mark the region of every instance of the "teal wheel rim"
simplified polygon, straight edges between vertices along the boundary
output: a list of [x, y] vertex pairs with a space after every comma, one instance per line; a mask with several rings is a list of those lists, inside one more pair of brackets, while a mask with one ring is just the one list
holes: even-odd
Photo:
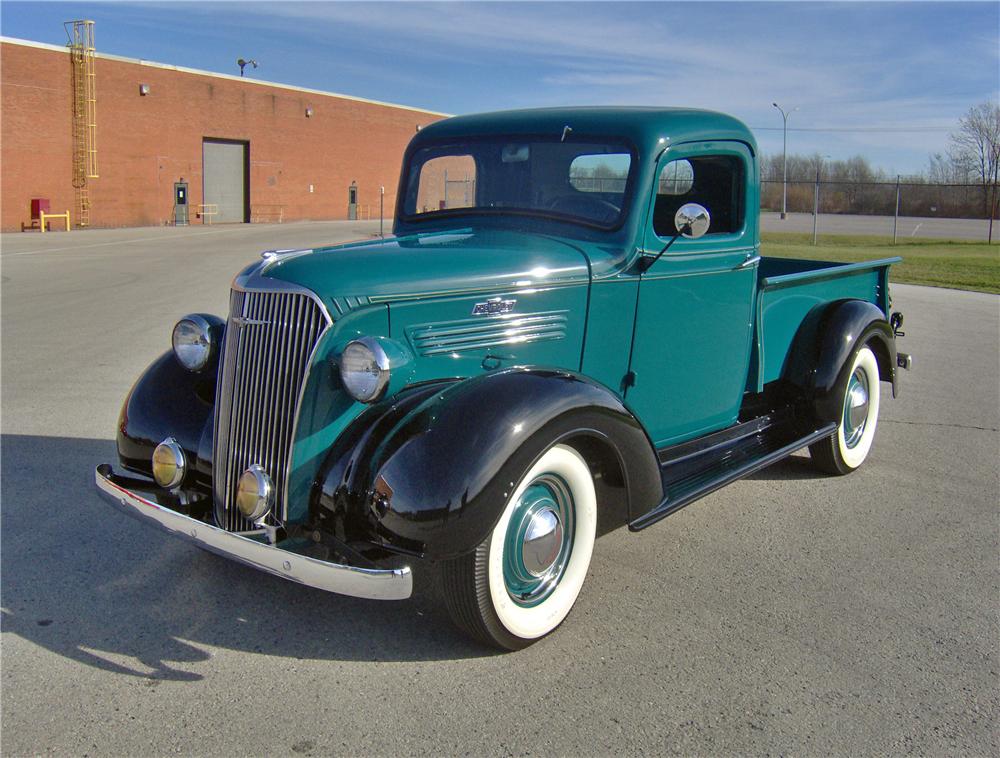
[[537, 477], [525, 488], [515, 504], [507, 528], [504, 541], [503, 576], [507, 593], [514, 602], [523, 607], [532, 607], [544, 601], [557, 587], [571, 556], [575, 529], [574, 503], [570, 489], [562, 477], [547, 472]]
[[853, 373], [849, 381], [845, 400], [842, 424], [843, 428], [845, 445], [849, 448], [855, 448], [863, 436], [867, 422], [870, 400], [868, 378], [866, 373], [860, 366]]

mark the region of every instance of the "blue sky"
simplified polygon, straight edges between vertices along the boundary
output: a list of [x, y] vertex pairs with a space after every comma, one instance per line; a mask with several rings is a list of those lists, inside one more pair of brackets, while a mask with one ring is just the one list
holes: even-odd
[[789, 117], [789, 152], [818, 153], [840, 160], [859, 153], [890, 173], [924, 171], [929, 153], [946, 150], [949, 134], [968, 107], [1000, 93], [1000, 3], [893, 2], [633, 3], [200, 2], [138, 3], [117, 2], [23, 3], [0, 3], [0, 34], [55, 44], [66, 42], [62, 21], [77, 18], [94, 19], [98, 51], [237, 75], [237, 57], [258, 59], [260, 68], [246, 72], [256, 78], [455, 113], [519, 107], [583, 104], [639, 104], [705, 107], [732, 113], [751, 125], [764, 152], [781, 151], [781, 116], [770, 103], [799, 109]]

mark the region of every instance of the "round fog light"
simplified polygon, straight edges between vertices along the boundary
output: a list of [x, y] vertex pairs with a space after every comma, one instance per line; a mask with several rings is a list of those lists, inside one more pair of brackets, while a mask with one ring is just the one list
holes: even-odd
[[243, 516], [251, 521], [257, 522], [266, 516], [270, 509], [274, 491], [271, 479], [259, 464], [252, 464], [240, 477], [237, 488], [236, 503]]
[[174, 438], [168, 437], [155, 448], [152, 457], [152, 468], [153, 476], [158, 485], [167, 489], [173, 489], [179, 486], [183, 480], [186, 470], [186, 462], [183, 450]]

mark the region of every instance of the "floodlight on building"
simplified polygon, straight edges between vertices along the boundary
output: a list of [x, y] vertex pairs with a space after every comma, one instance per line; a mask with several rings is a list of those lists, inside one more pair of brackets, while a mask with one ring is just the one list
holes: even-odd
[[255, 70], [258, 66], [257, 60], [252, 59], [247, 59], [239, 58], [236, 62], [240, 69], [240, 74], [242, 78], [244, 75], [244, 70], [247, 65], [251, 65]]

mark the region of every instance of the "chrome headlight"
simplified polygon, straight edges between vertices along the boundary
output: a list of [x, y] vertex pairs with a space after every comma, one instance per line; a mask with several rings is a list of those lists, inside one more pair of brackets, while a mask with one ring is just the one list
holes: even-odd
[[207, 319], [198, 314], [190, 314], [178, 321], [173, 330], [172, 337], [173, 351], [180, 363], [188, 370], [197, 371], [205, 367], [208, 363], [215, 348], [212, 332], [212, 326]]
[[390, 361], [384, 350], [377, 340], [366, 336], [348, 343], [340, 356], [339, 367], [342, 382], [348, 393], [358, 401], [368, 403], [381, 399], [390, 380]]

